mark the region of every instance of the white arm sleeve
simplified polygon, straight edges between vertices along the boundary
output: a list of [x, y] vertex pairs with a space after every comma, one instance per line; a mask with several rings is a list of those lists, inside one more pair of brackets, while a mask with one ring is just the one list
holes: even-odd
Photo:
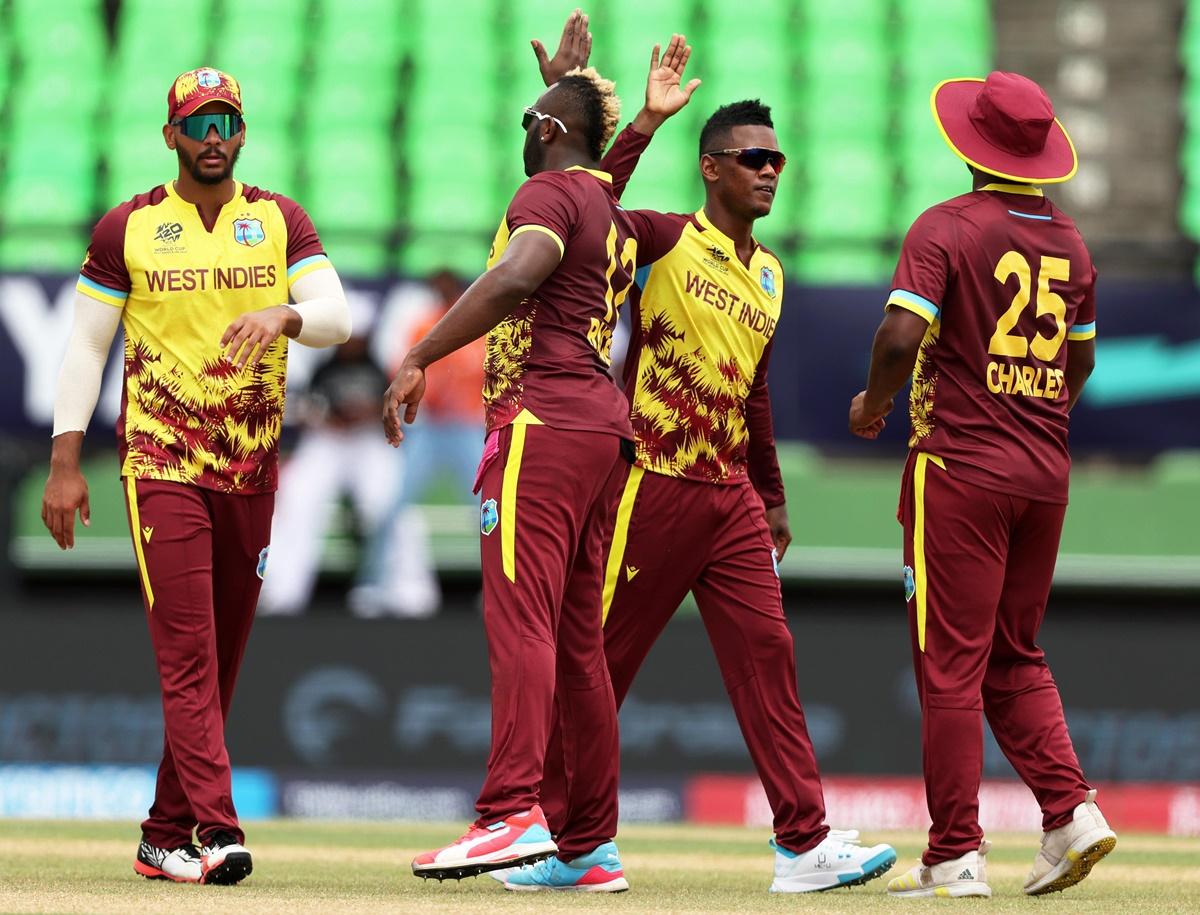
[[72, 431], [85, 431], [94, 411], [99, 395], [108, 354], [121, 319], [122, 309], [99, 301], [77, 292], [74, 301], [74, 319], [57, 385], [54, 407], [53, 436]]
[[310, 347], [324, 347], [344, 343], [351, 335], [350, 312], [339, 277], [331, 266], [313, 271], [297, 279], [291, 286], [292, 306], [302, 317], [302, 328], [295, 341]]

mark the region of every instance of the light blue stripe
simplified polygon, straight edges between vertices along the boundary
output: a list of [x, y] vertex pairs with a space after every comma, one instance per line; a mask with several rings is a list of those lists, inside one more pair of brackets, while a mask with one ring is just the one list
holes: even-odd
[[289, 278], [295, 272], [313, 263], [320, 261], [328, 261], [327, 255], [322, 254], [310, 256], [302, 259], [290, 266], [287, 271]]
[[639, 289], [644, 289], [648, 280], [651, 270], [651, 265], [645, 265], [638, 268], [635, 273], [635, 283]]
[[896, 289], [889, 294], [889, 299], [900, 299], [919, 308], [932, 318], [937, 318], [940, 313], [940, 307], [921, 296], [906, 290]]
[[1075, 325], [1070, 328], [1070, 333], [1088, 333], [1095, 332], [1096, 326], [1096, 322], [1094, 321], [1087, 324], [1079, 324]]
[[127, 299], [129, 294], [128, 292], [111, 289], [93, 281], [80, 273], [79, 282], [92, 289], [116, 298]]
[[1019, 212], [1011, 210], [1007, 212], [1011, 215], [1023, 218], [1042, 221], [1048, 221], [1052, 220], [1052, 216], [1048, 215], [1038, 215]]

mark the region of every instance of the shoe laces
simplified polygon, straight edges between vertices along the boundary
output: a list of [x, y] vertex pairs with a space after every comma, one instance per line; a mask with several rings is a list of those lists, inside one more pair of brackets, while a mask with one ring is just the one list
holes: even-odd
[[212, 834], [204, 844], [204, 848], [209, 849], [218, 848], [230, 845], [240, 844], [234, 835], [227, 831], [222, 830]]

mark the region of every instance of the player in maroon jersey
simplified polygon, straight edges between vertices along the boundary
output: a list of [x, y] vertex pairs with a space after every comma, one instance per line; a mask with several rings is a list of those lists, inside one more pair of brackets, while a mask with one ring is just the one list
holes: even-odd
[[[514, 196], [493, 243], [487, 270], [409, 353], [384, 398], [384, 427], [393, 445], [401, 441], [400, 406], [408, 423], [414, 419], [425, 388], [424, 367], [487, 333], [484, 393], [487, 437], [476, 488], [480, 492], [484, 611], [492, 676], [492, 747], [475, 825], [452, 845], [417, 856], [412, 867], [417, 876], [460, 877], [558, 854], [564, 862], [596, 861], [578, 871], [588, 889], [627, 889], [615, 846], [615, 806], [606, 799], [616, 792], [616, 774], [578, 786], [572, 814], [555, 843], [537, 802], [554, 707], [556, 681], [565, 684], [559, 695], [564, 743], [586, 742], [606, 752], [618, 741], [613, 692], [605, 664], [601, 629], [602, 537], [615, 512], [625, 444], [633, 438], [626, 399], [606, 372], [617, 313], [632, 283], [636, 263], [657, 259], [650, 217], [619, 209], [610, 176], [599, 170], [599, 159], [616, 126], [620, 108], [611, 83], [592, 70], [573, 70], [548, 89], [524, 117], [526, 181]], [[663, 57], [662, 115], [684, 106], [692, 88], [678, 85], [687, 53], [678, 36]], [[562, 611], [564, 594], [591, 590], [595, 599], [571, 602], [581, 612]]]
[[1041, 805], [1045, 836], [1024, 890], [1032, 895], [1061, 890], [1082, 880], [1117, 841], [1096, 805], [1069, 738], [1058, 690], [1036, 640], [1050, 588], [1069, 489], [1068, 415], [1094, 365], [1096, 270], [1073, 221], [1045, 197], [1039, 185], [1069, 180], [1077, 168], [1076, 152], [1040, 86], [1017, 74], [994, 72], [987, 78], [943, 81], [933, 92], [933, 113], [943, 136], [973, 175], [973, 191], [934, 206], [919, 217], [905, 239], [883, 322], [876, 334], [867, 388], [852, 400], [850, 431], [869, 440], [878, 436], [898, 391], [912, 374], [910, 454], [903, 477], [899, 513], [904, 529], [904, 576], [922, 721], [923, 765], [932, 827], [921, 863], [889, 883], [888, 893], [899, 896], [990, 896], [977, 806], [983, 747], [982, 710], [1001, 748]]

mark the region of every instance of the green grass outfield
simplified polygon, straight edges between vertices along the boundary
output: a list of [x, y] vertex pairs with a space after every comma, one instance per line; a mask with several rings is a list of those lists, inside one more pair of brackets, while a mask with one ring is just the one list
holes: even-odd
[[[1110, 592], [1114, 588], [1182, 589], [1200, 593], [1200, 525], [1195, 525], [1194, 506], [1200, 502], [1200, 453], [1174, 452], [1138, 468], [1079, 463], [1072, 473], [1071, 497], [1056, 574], [1057, 584]], [[826, 458], [799, 442], [779, 444], [779, 457], [786, 485], [794, 542], [779, 570], [785, 582], [884, 583], [891, 587], [899, 580], [901, 531], [895, 517], [902, 465], [901, 460], [849, 461]], [[14, 502], [12, 558], [19, 569], [56, 573], [73, 569], [126, 574], [133, 568], [123, 495], [114, 454], [94, 456], [85, 466], [91, 489], [92, 527], [77, 529], [75, 550], [59, 552], [39, 518], [45, 471], [39, 467], [26, 474]], [[434, 559], [443, 571], [478, 575], [478, 509], [455, 501], [452, 490], [442, 485], [423, 508], [432, 534]], [[355, 550], [344, 532], [346, 515], [326, 539], [323, 561], [325, 570], [345, 573], [356, 564]]]
[[[1117, 848], [1082, 884], [1061, 894], [1031, 900], [1019, 891], [1037, 845], [1035, 836], [995, 836], [989, 863], [992, 900], [889, 900], [881, 880], [858, 888], [803, 896], [767, 894], [773, 859], [762, 831], [730, 827], [628, 826], [618, 838], [632, 891], [617, 895], [511, 894], [486, 877], [441, 884], [414, 879], [407, 863], [416, 852], [445, 842], [457, 834], [462, 824], [264, 822], [248, 824], [248, 844], [255, 854], [255, 873], [239, 887], [202, 887], [143, 880], [131, 871], [138, 831], [134, 823], [0, 821], [0, 912], [158, 913], [212, 915], [225, 912], [302, 913], [485, 912], [561, 912], [596, 909], [645, 913], [688, 912], [896, 912], [958, 909], [973, 912], [1166, 913], [1200, 912], [1200, 841], [1122, 834]], [[869, 836], [896, 845], [901, 859], [892, 874], [914, 863], [924, 836], [907, 831]]]

